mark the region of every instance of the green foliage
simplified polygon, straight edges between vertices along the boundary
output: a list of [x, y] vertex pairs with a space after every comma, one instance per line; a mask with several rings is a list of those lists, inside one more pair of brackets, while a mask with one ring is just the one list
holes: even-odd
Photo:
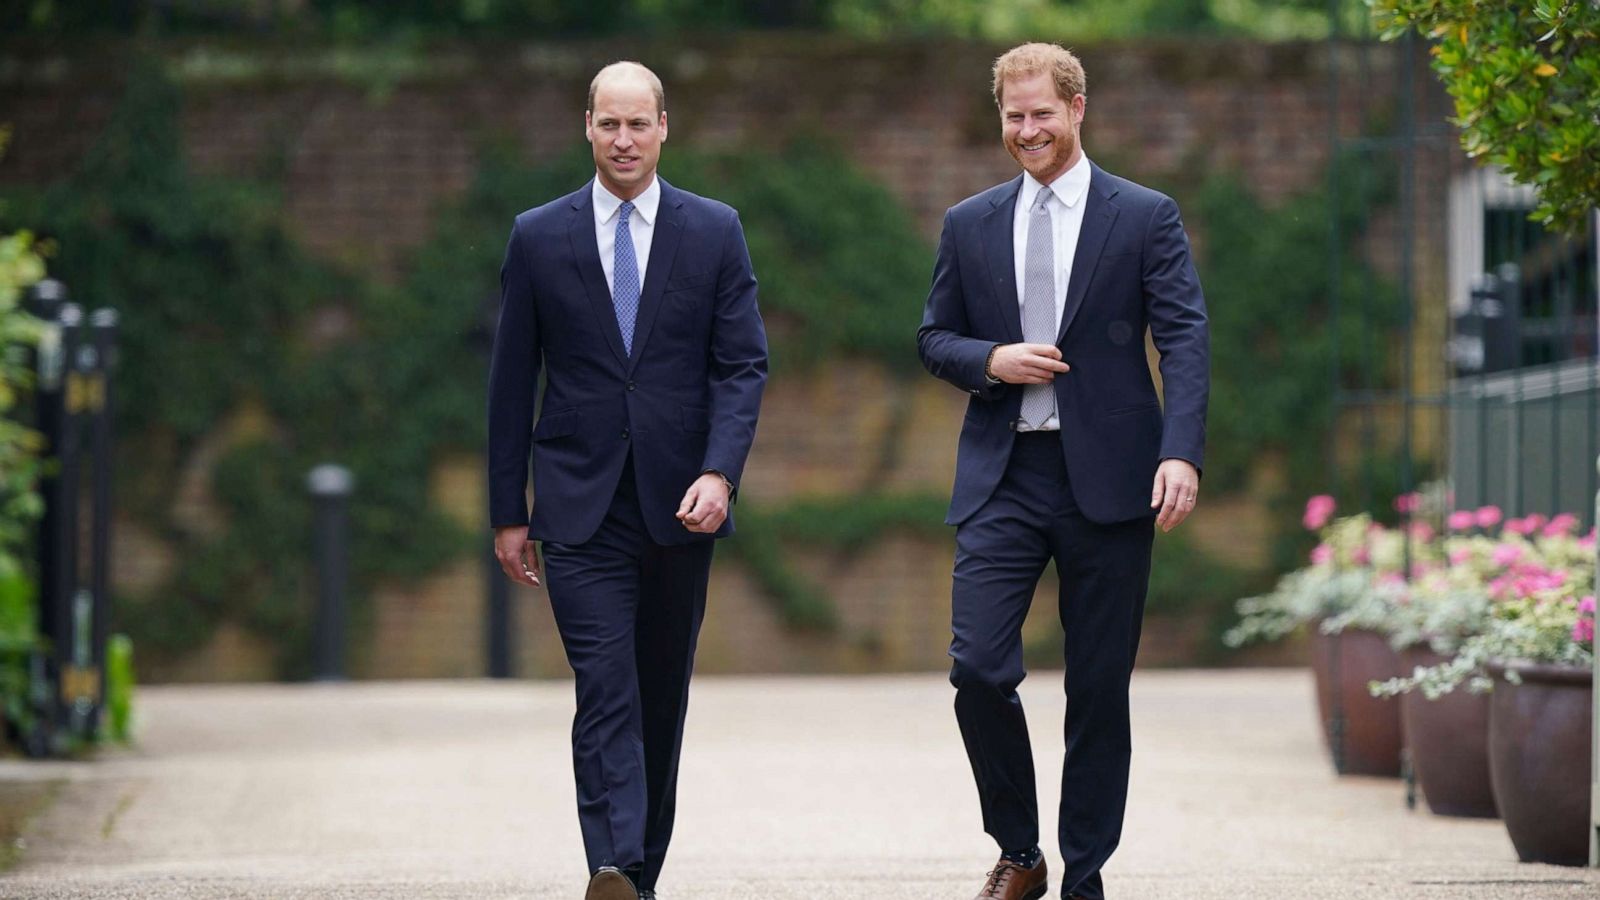
[[1600, 5], [1584, 0], [1537, 0], [1517, 3], [1474, 0], [1367, 0], [1387, 41], [1415, 32], [1433, 40], [1433, 67], [1453, 97], [1463, 146], [1469, 154], [1505, 168], [1517, 182], [1535, 187], [1540, 204], [1531, 216], [1551, 227], [1571, 232], [1581, 231], [1600, 202], [1600, 120], [1595, 113], [1600, 91]]
[[[162, 656], [196, 647], [223, 620], [238, 621], [277, 644], [285, 675], [306, 671], [309, 502], [302, 481], [313, 464], [336, 459], [355, 470], [359, 486], [352, 505], [353, 573], [358, 604], [379, 574], [402, 577], [427, 571], [465, 547], [465, 536], [432, 507], [427, 492], [431, 467], [450, 446], [472, 446], [480, 392], [456, 378], [452, 396], [427, 368], [473, 358], [458, 298], [423, 317], [382, 291], [309, 260], [283, 230], [277, 196], [260, 186], [191, 175], [178, 142], [179, 95], [155, 64], [137, 68], [124, 102], [77, 174], [43, 192], [18, 193], [10, 210], [61, 241], [57, 272], [83, 302], [117, 308], [124, 313], [119, 388], [119, 498], [141, 523], [176, 545], [172, 578], [147, 595], [117, 598], [123, 623], [140, 643]], [[211, 511], [200, 515], [172, 493], [187, 472], [210, 470]], [[331, 332], [313, 327], [312, 312], [353, 322]]]
[[164, 33], [199, 34], [275, 31], [353, 41], [414, 36], [548, 37], [593, 34], [647, 33], [678, 29], [814, 27], [823, 23], [829, 0], [764, 0], [760, 4], [730, 0], [410, 0], [314, 0], [291, 3], [263, 3], [256, 0], [188, 0], [182, 3], [90, 0], [34, 0], [0, 11], [0, 33], [27, 33], [48, 35]]
[[930, 537], [947, 537], [951, 530], [942, 522], [949, 499], [939, 495], [923, 493], [874, 493], [861, 495], [799, 499], [772, 509], [743, 506], [737, 511], [738, 532], [726, 544], [726, 550], [745, 564], [768, 598], [774, 601], [786, 625], [805, 630], [832, 631], [838, 625], [836, 609], [826, 590], [794, 570], [789, 560], [794, 554], [816, 549], [859, 551], [893, 533], [909, 533]]
[[[29, 661], [40, 645], [34, 599], [34, 586], [24, 555], [31, 542], [32, 527], [44, 510], [36, 487], [41, 469], [42, 436], [17, 420], [17, 406], [32, 388], [31, 370], [25, 350], [36, 344], [40, 336], [40, 322], [19, 307], [25, 289], [45, 276], [45, 266], [33, 233], [22, 229], [8, 235], [0, 228], [0, 715], [17, 732], [27, 731], [33, 721]], [[8, 130], [0, 126], [0, 154], [4, 151]]]
[[[1389, 388], [1399, 384], [1398, 343], [1405, 312], [1399, 291], [1365, 264], [1358, 244], [1365, 216], [1388, 195], [1384, 174], [1368, 171], [1344, 185], [1334, 205], [1324, 189], [1309, 191], [1273, 208], [1263, 207], [1235, 177], [1214, 175], [1183, 199], [1187, 218], [1201, 234], [1197, 264], [1210, 305], [1212, 377], [1206, 476], [1208, 491], [1225, 492], [1245, 487], [1254, 467], [1268, 460], [1282, 460], [1287, 476], [1280, 492], [1271, 499], [1283, 535], [1278, 552], [1280, 564], [1303, 550], [1304, 539], [1294, 522], [1304, 498], [1328, 489], [1330, 443], [1334, 438], [1334, 351], [1338, 351], [1338, 385]], [[1330, 220], [1339, 238], [1338, 285], [1330, 261]]]
[[1159, 35], [1239, 35], [1268, 40], [1316, 39], [1328, 34], [1328, 14], [1323, 0], [1078, 0], [1074, 3], [1040, 0], [835, 0], [830, 11], [834, 26], [847, 33], [879, 37], [920, 34], [1002, 41], [1053, 39], [1071, 44]]
[[102, 2], [98, 0], [52, 0], [19, 4], [0, 15], [0, 32], [48, 35], [111, 34], [206, 34], [271, 31], [352, 42], [440, 37], [548, 37], [779, 28], [825, 29], [860, 36], [930, 35], [991, 40], [1012, 40], [1065, 35], [1075, 42], [1161, 35], [1216, 34], [1242, 35], [1271, 40], [1318, 38], [1328, 34], [1328, 15], [1323, 0], [911, 0], [764, 0], [758, 4], [731, 0], [396, 0], [315, 0], [305, 3], [262, 3], [257, 0], [191, 0], [181, 3]]
[[102, 724], [102, 739], [125, 743], [131, 741], [132, 709], [135, 680], [133, 668], [133, 642], [123, 634], [109, 636], [106, 651], [105, 673], [106, 693], [104, 700]]
[[15, 733], [21, 734], [32, 730], [35, 716], [32, 698], [31, 659], [40, 648], [34, 583], [20, 572], [13, 572], [0, 578], [0, 712], [6, 725]]

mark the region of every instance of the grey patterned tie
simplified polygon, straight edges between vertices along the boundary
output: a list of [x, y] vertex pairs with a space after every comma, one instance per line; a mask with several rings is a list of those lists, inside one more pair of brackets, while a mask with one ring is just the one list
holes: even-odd
[[624, 201], [619, 208], [615, 234], [613, 277], [613, 299], [619, 328], [625, 352], [631, 355], [631, 348], [639, 306], [641, 288], [635, 247], [631, 238], [630, 217], [635, 208], [631, 201]]
[[[1029, 218], [1024, 273], [1023, 316], [1023, 336], [1025, 342], [1054, 345], [1056, 338], [1057, 327], [1052, 217], [1047, 204], [1052, 192], [1046, 187], [1039, 192]], [[1021, 404], [1021, 420], [1036, 431], [1055, 413], [1056, 402], [1053, 384], [1025, 386]]]

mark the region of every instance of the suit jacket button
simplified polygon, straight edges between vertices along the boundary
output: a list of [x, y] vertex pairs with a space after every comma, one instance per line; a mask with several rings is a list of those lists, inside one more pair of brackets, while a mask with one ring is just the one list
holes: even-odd
[[626, 390], [630, 392], [634, 391], [636, 388], [636, 383], [632, 381], [626, 382]]
[[625, 440], [629, 438], [630, 434], [629, 430], [625, 428], [621, 433], [621, 438]]

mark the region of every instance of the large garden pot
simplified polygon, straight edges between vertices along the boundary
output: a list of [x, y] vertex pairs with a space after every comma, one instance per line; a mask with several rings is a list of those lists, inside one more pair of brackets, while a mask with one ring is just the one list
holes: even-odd
[[[1512, 663], [1490, 667], [1496, 681], [1490, 702], [1489, 741], [1491, 774], [1496, 801], [1512, 842], [1521, 861], [1576, 866], [1587, 864], [1593, 676], [1588, 668]], [[1522, 684], [1512, 684], [1502, 678], [1507, 666], [1521, 675]]]
[[[1447, 816], [1494, 818], [1497, 814], [1491, 783], [1488, 754], [1489, 694], [1473, 694], [1464, 685], [1431, 701], [1418, 689], [1401, 696], [1402, 728], [1410, 751], [1413, 773], [1432, 813]], [[1405, 649], [1401, 655], [1407, 673], [1419, 666], [1429, 667], [1446, 662], [1445, 658], [1422, 645]]]
[[1325, 739], [1339, 773], [1394, 777], [1401, 774], [1401, 723], [1398, 704], [1391, 699], [1371, 697], [1368, 682], [1383, 681], [1401, 674], [1401, 661], [1383, 637], [1375, 632], [1351, 628], [1335, 635], [1326, 635], [1313, 625], [1312, 666], [1316, 684], [1319, 713]]

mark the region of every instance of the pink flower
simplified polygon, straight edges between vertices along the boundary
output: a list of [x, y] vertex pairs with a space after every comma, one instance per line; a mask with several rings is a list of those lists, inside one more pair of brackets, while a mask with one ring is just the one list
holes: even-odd
[[1446, 525], [1452, 530], [1461, 531], [1472, 528], [1475, 523], [1475, 516], [1471, 511], [1459, 510], [1449, 514]]
[[1396, 497], [1393, 503], [1394, 509], [1398, 512], [1404, 514], [1415, 512], [1420, 508], [1422, 498], [1420, 493], [1416, 492], [1410, 492]]
[[1578, 523], [1577, 517], [1569, 513], [1563, 513], [1552, 518], [1542, 531], [1544, 537], [1556, 537], [1568, 534], [1575, 529]]
[[1596, 530], [1592, 528], [1587, 534], [1579, 538], [1577, 543], [1580, 549], [1591, 550], [1594, 548], [1596, 541]]
[[1319, 530], [1327, 524], [1336, 508], [1336, 501], [1329, 495], [1317, 495], [1308, 499], [1303, 518], [1303, 525], [1309, 530]]
[[1574, 641], [1581, 644], [1588, 644], [1594, 642], [1595, 632], [1595, 619], [1591, 618], [1581, 618], [1574, 623], [1572, 635]]
[[1333, 550], [1328, 544], [1324, 543], [1318, 545], [1311, 551], [1310, 558], [1313, 563], [1319, 565], [1326, 564], [1332, 561], [1333, 557]]
[[1498, 567], [1509, 567], [1520, 559], [1523, 554], [1522, 548], [1512, 544], [1500, 544], [1495, 547], [1491, 558], [1494, 565]]
[[1532, 534], [1536, 527], [1531, 516], [1527, 518], [1509, 518], [1504, 522], [1503, 529], [1504, 533], [1516, 534], [1526, 536]]
[[1355, 549], [1352, 558], [1353, 562], [1358, 565], [1367, 565], [1371, 559], [1370, 547], [1363, 545]]
[[1524, 520], [1529, 530], [1529, 534], [1537, 530], [1546, 523], [1546, 517], [1536, 512], [1525, 517]]
[[1449, 560], [1452, 565], [1461, 565], [1466, 563], [1471, 560], [1473, 554], [1469, 548], [1462, 547], [1452, 550], [1449, 555]]
[[1425, 543], [1432, 541], [1436, 535], [1435, 531], [1428, 523], [1419, 521], [1411, 523], [1410, 530], [1411, 536], [1417, 541]]
[[1476, 524], [1481, 528], [1490, 528], [1499, 523], [1502, 518], [1501, 508], [1491, 505], [1479, 507], [1474, 514]]

